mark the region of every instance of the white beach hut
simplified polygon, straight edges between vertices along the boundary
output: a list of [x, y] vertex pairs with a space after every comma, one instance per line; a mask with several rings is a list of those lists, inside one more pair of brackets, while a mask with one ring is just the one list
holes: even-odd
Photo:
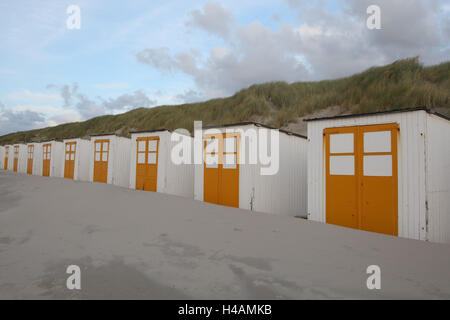
[[196, 147], [195, 153], [202, 153], [205, 161], [201, 164], [195, 164], [195, 180], [194, 198], [201, 201], [256, 211], [281, 215], [306, 217], [307, 203], [307, 186], [306, 163], [307, 142], [306, 137], [290, 132], [276, 129], [252, 122], [247, 122], [220, 126], [205, 127], [201, 133], [196, 132], [194, 136], [203, 138], [200, 148]]
[[42, 176], [59, 177], [63, 177], [63, 164], [64, 145], [61, 141], [52, 140], [40, 143], [39, 148], [41, 149], [42, 159], [42, 167], [41, 172]]
[[450, 133], [450, 119], [425, 108], [417, 108], [364, 114], [340, 116], [307, 120], [309, 145], [308, 156], [308, 219], [348, 227], [408, 238], [450, 243], [450, 144], [448, 140]]
[[89, 160], [90, 167], [89, 172], [89, 181], [112, 184], [128, 188], [129, 184], [130, 160], [131, 141], [129, 138], [121, 137], [111, 134], [103, 134], [99, 135], [92, 135]]
[[69, 179], [85, 181], [89, 181], [90, 160], [90, 156], [91, 144], [89, 140], [78, 138], [74, 138], [70, 139], [64, 139], [63, 142], [64, 146], [63, 161], [63, 177]]
[[131, 139], [132, 143], [131, 148], [130, 173], [129, 187], [133, 189], [165, 193], [192, 198], [194, 185], [194, 167], [191, 161], [186, 161], [189, 163], [179, 163], [171, 158], [172, 148], [179, 142], [171, 140], [172, 134], [176, 135], [183, 139], [187, 144], [187, 148], [192, 147], [192, 137], [187, 135], [182, 135], [178, 133], [173, 133], [166, 129], [159, 130], [131, 132]]

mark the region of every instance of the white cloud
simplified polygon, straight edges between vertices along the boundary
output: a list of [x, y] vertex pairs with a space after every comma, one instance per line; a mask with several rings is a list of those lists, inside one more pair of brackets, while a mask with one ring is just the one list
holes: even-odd
[[232, 12], [222, 7], [219, 3], [213, 2], [207, 2], [201, 10], [195, 10], [190, 13], [190, 18], [185, 25], [198, 27], [214, 35], [216, 35], [226, 39], [228, 38], [232, 29], [234, 25], [234, 17]]
[[419, 56], [424, 64], [435, 64], [449, 59], [450, 19], [442, 14], [446, 9], [443, 0], [418, 0], [404, 1], [380, 0], [376, 2], [381, 6], [382, 30], [370, 30], [366, 27], [367, 7], [372, 4], [372, 0], [351, 0], [340, 2], [341, 6], [340, 10], [326, 10], [327, 0], [306, 1], [302, 0], [287, 0], [290, 5], [298, 11], [300, 25], [280, 24], [277, 29], [270, 28], [257, 21], [246, 24], [238, 24], [231, 13], [218, 4], [209, 2], [200, 10], [195, 10], [189, 16], [186, 26], [200, 28], [224, 41], [223, 45], [212, 44], [208, 55], [204, 57], [193, 54], [193, 48], [172, 53], [170, 48], [148, 48], [141, 51], [136, 55], [138, 62], [149, 65], [156, 69], [171, 73], [180, 72], [191, 77], [197, 86], [196, 91], [206, 98], [228, 95], [253, 84], [271, 81], [297, 81], [327, 79], [347, 76], [373, 66], [390, 63], [398, 59]]

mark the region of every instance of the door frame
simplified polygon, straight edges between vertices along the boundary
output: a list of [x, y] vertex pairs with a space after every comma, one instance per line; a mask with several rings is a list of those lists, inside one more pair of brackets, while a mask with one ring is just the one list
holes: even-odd
[[[325, 221], [327, 224], [327, 196], [326, 192], [327, 188], [327, 180], [329, 169], [330, 146], [327, 139], [328, 135], [350, 132], [354, 134], [355, 177], [356, 175], [357, 190], [358, 224], [357, 229], [362, 231], [362, 216], [363, 214], [362, 191], [361, 185], [363, 177], [363, 163], [365, 154], [376, 155], [392, 155], [392, 174], [395, 192], [394, 193], [394, 207], [395, 211], [394, 228], [394, 236], [398, 236], [399, 202], [398, 204], [399, 192], [399, 168], [398, 170], [400, 128], [398, 123], [387, 123], [360, 125], [347, 126], [323, 128], [324, 171], [324, 203]], [[391, 134], [391, 152], [364, 152], [364, 132], [376, 132], [379, 131], [388, 131], [395, 132], [395, 136]], [[336, 154], [339, 155], [346, 155], [344, 154]]]
[[[218, 156], [218, 164], [217, 168], [218, 172], [218, 191], [217, 202], [211, 202], [216, 204], [223, 205], [222, 193], [221, 189], [222, 181], [222, 176], [223, 170], [236, 170], [237, 178], [238, 179], [236, 188], [237, 198], [237, 205], [233, 207], [239, 208], [240, 176], [240, 154], [241, 136], [240, 132], [217, 132], [219, 133], [204, 134], [203, 137], [202, 149], [203, 157], [203, 200], [205, 201], [204, 197], [206, 188], [206, 180], [205, 178], [207, 169], [214, 169], [212, 168], [206, 168], [206, 140], [209, 139], [214, 138], [218, 140], [218, 148], [217, 152]], [[224, 140], [227, 138], [236, 138], [235, 150], [236, 158], [235, 157], [236, 165], [236, 169], [229, 169], [223, 168], [223, 163], [224, 156], [227, 152], [224, 151]], [[215, 154], [215, 152], [211, 152], [208, 154]]]

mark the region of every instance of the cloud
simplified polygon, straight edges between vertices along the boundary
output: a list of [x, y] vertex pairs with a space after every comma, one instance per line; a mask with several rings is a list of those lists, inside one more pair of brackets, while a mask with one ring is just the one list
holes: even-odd
[[149, 107], [156, 104], [156, 100], [152, 100], [140, 90], [136, 90], [133, 94], [123, 94], [116, 98], [110, 98], [107, 100], [102, 100], [101, 104], [104, 109], [109, 110], [120, 110], [125, 108], [130, 109], [142, 107]]
[[79, 113], [80, 117], [78, 120], [85, 120], [90, 118], [107, 114], [125, 112], [132, 109], [140, 107], [149, 107], [156, 104], [158, 101], [150, 99], [142, 90], [137, 90], [130, 94], [123, 94], [117, 97], [105, 99], [99, 96], [94, 99], [92, 99], [87, 95], [79, 91], [79, 87], [76, 82], [71, 85], [65, 85], [59, 86], [52, 84], [47, 85], [47, 88], [52, 89], [58, 89], [64, 101], [63, 107], [70, 109], [72, 108]]
[[43, 114], [33, 111], [28, 110], [20, 111], [15, 111], [6, 109], [4, 105], [0, 105], [0, 135], [6, 134], [12, 132], [18, 131], [26, 129], [27, 130], [39, 128], [45, 126], [45, 119]]
[[[173, 74], [179, 72], [190, 77], [196, 85], [196, 91], [206, 98], [229, 95], [253, 84], [271, 81], [297, 81], [329, 79], [347, 76], [373, 66], [387, 64], [399, 59], [417, 56], [426, 64], [433, 64], [448, 60], [449, 53], [450, 27], [445, 1], [439, 0], [419, 0], [403, 1], [381, 0], [376, 2], [381, 8], [382, 30], [369, 30], [366, 26], [367, 16], [366, 9], [373, 2], [369, 0], [350, 0], [339, 2], [333, 2], [325, 0], [307, 1], [303, 0], [285, 0], [289, 7], [298, 11], [298, 24], [280, 24], [275, 28], [267, 27], [257, 20], [247, 24], [237, 24], [232, 14], [218, 4], [209, 2], [200, 10], [192, 11], [186, 23], [187, 27], [199, 28], [217, 37], [221, 42], [219, 47], [216, 41], [209, 49], [209, 53], [203, 56], [195, 54], [196, 50], [192, 48], [173, 52], [171, 48], [147, 48], [137, 53], [136, 58], [138, 62], [148, 65], [162, 72]], [[336, 9], [330, 10], [328, 4], [339, 5]]]
[[175, 97], [175, 99], [180, 101], [183, 103], [189, 103], [198, 102], [204, 100], [204, 97], [198, 92], [194, 90], [190, 89], [191, 90], [186, 90], [185, 92], [178, 94]]
[[186, 24], [188, 26], [192, 26], [200, 28], [211, 34], [216, 35], [225, 39], [229, 37], [231, 30], [234, 26], [234, 17], [232, 12], [225, 9], [218, 3], [213, 2], [209, 2], [204, 5], [203, 10], [195, 10], [190, 13], [190, 17]]

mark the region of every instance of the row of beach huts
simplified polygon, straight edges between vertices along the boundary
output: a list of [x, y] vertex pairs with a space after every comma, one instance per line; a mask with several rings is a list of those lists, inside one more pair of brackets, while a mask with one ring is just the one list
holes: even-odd
[[[120, 137], [113, 134], [92, 135], [89, 140], [77, 138], [0, 146], [0, 168], [21, 173], [111, 184], [132, 189], [158, 192], [187, 197], [202, 201], [259, 212], [299, 217], [340, 226], [414, 239], [450, 244], [450, 118], [423, 108], [416, 108], [356, 115], [345, 115], [307, 120], [307, 137], [283, 130], [276, 130], [258, 123], [250, 122], [202, 128], [200, 150], [196, 147], [193, 136], [180, 134], [180, 141], [173, 140], [172, 132], [165, 129], [149, 131], [131, 132], [131, 138]], [[188, 161], [175, 161], [182, 139], [189, 146], [180, 153]], [[252, 160], [252, 156], [258, 148], [268, 149]], [[275, 130], [278, 135], [277, 145], [270, 139]], [[201, 155], [200, 163], [193, 158], [199, 151]], [[268, 145], [260, 143], [261, 137], [267, 137]]]

